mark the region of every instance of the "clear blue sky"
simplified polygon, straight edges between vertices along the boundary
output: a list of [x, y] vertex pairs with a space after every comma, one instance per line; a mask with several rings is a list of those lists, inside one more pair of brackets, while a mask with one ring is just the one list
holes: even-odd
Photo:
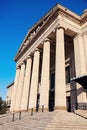
[[28, 30], [29, 29], [46, 13], [57, 3], [58, 3], [73, 11], [79, 15], [81, 15], [84, 9], [87, 8], [87, 0], [0, 0], [0, 95], [5, 101], [6, 96], [7, 88], [6, 90], [7, 85], [11, 83], [14, 80], [15, 76], [16, 63], [13, 60], [16, 54], [16, 53], [20, 46]]

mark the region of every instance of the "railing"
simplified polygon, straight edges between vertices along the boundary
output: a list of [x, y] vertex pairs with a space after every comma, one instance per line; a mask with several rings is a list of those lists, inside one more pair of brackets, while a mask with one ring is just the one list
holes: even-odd
[[14, 121], [15, 113], [13, 113], [12, 120], [13, 123]]
[[31, 111], [31, 116], [33, 116], [34, 112], [38, 112], [40, 108], [41, 107], [41, 112], [44, 112], [44, 105], [41, 105], [41, 106], [32, 108]]
[[87, 103], [77, 103], [77, 109], [83, 110], [87, 110]]
[[[11, 113], [4, 115], [3, 114], [0, 118], [0, 125], [10, 122], [14, 122], [16, 120], [20, 120], [27, 115], [26, 114], [25, 112], [23, 116], [21, 111], [18, 112]], [[31, 109], [30, 114], [30, 116], [34, 116], [33, 115], [41, 110], [41, 112], [44, 112], [44, 105], [40, 106], [38, 108], [36, 107]], [[28, 113], [27, 116], [29, 116]], [[40, 110], [40, 108], [41, 108], [41, 109]]]
[[73, 105], [73, 110], [78, 110], [76, 109], [83, 110], [87, 110], [87, 103], [77, 103]]
[[0, 125], [2, 125], [6, 123], [13, 122], [16, 120], [21, 120], [21, 118], [25, 116], [24, 115], [22, 116], [22, 112], [20, 111], [21, 112], [10, 113], [3, 115], [0, 116]]
[[[12, 118], [12, 122], [14, 122], [15, 118], [15, 114], [17, 113], [13, 113]], [[19, 112], [18, 115], [18, 119], [21, 120], [21, 112]]]

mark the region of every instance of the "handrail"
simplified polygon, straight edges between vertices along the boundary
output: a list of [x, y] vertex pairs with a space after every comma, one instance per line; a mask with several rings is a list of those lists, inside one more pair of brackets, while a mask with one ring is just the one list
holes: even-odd
[[15, 113], [13, 113], [12, 120], [13, 123], [14, 121], [14, 119]]
[[18, 119], [21, 120], [21, 113], [23, 112], [20, 111], [18, 112], [16, 112], [12, 113], [12, 121], [13, 123], [15, 119], [15, 115], [18, 113]]
[[32, 117], [34, 113], [34, 109], [35, 109], [37, 113], [40, 107], [42, 108], [42, 112], [44, 112], [44, 105], [40, 105], [37, 109], [37, 107], [32, 108], [31, 111], [31, 115]]
[[33, 116], [33, 107], [31, 110], [31, 116]]
[[76, 104], [78, 109], [83, 110], [87, 110], [87, 103], [78, 103]]
[[87, 103], [83, 103], [82, 102], [74, 104], [73, 105], [73, 111], [78, 109], [81, 110], [87, 110]]
[[44, 112], [44, 105], [42, 105], [42, 112]]
[[21, 120], [21, 112], [19, 112], [19, 120]]
[[[20, 111], [18, 112], [13, 112], [6, 115], [0, 117], [1, 118], [5, 118], [4, 122], [2, 123], [1, 121], [1, 124], [4, 124], [8, 122], [14, 122], [16, 120], [21, 120], [22, 118], [22, 112]], [[30, 114], [30, 116], [33, 116], [35, 111], [36, 113], [40, 111], [39, 110], [41, 107], [41, 112], [44, 112], [44, 105], [39, 106], [38, 108], [36, 107], [32, 108]], [[18, 113], [18, 114], [17, 115], [17, 113]]]

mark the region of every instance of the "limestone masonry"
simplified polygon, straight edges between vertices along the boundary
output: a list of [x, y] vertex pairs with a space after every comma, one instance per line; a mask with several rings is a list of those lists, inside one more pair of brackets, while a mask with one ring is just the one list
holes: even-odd
[[57, 4], [29, 30], [15, 57], [16, 65], [16, 75], [15, 77], [13, 90], [11, 98], [11, 104], [10, 111], [25, 111], [33, 109], [31, 108], [36, 108], [40, 110], [42, 105], [44, 105], [44, 109], [47, 111], [52, 111], [60, 109], [61, 110], [73, 111], [75, 109], [84, 109], [84, 105], [86, 109], [87, 103], [87, 91], [85, 87], [83, 86], [70, 79], [75, 79], [79, 77], [78, 81], [79, 79], [82, 83], [84, 80], [84, 76], [86, 76], [87, 72], [87, 11], [83, 11], [85, 12], [80, 16], [76, 14], [64, 7], [58, 4]]

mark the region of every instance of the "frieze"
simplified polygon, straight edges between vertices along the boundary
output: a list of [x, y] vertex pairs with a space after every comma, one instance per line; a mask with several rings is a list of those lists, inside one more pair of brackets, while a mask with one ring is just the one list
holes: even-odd
[[67, 18], [72, 21], [78, 24], [79, 26], [80, 24], [80, 19], [76, 19], [73, 15], [72, 17], [71, 15], [66, 13], [66, 12], [61, 11], [57, 12], [62, 15], [62, 19], [64, 22], [64, 17]]
[[[20, 55], [23, 50], [25, 50], [28, 45], [30, 46], [31, 43], [34, 42], [37, 37], [38, 37], [39, 33], [41, 34], [43, 31], [44, 29], [43, 28], [44, 26], [46, 30], [47, 26], [47, 24], [50, 24], [56, 17], [57, 19], [60, 14], [61, 18], [59, 18], [60, 21], [64, 21], [65, 19], [65, 18], [70, 20], [74, 22], [79, 25], [82, 25], [86, 20], [87, 22], [87, 16], [85, 17], [81, 20], [81, 17], [79, 16], [73, 16], [75, 15], [71, 12], [67, 11], [67, 9], [62, 7], [57, 7], [56, 5], [56, 7], [51, 9], [40, 21], [35, 24], [36, 25], [32, 27], [27, 34], [27, 35], [24, 40], [15, 58], [15, 59]], [[25, 41], [29, 40], [28, 41], [28, 42]]]

